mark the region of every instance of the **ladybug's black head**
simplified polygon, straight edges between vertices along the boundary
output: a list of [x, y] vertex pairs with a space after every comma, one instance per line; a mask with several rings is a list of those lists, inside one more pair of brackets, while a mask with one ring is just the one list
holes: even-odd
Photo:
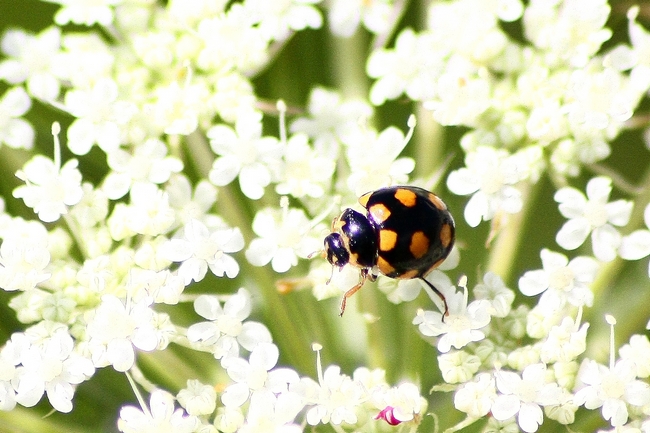
[[334, 266], [341, 267], [345, 266], [349, 262], [350, 256], [348, 249], [346, 247], [341, 234], [335, 232], [328, 235], [324, 240], [324, 249], [328, 262]]

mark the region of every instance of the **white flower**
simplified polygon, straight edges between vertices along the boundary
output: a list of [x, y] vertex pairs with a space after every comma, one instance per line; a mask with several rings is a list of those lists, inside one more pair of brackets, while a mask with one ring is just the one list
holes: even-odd
[[9, 58], [0, 62], [0, 78], [11, 84], [17, 84], [25, 82], [29, 93], [35, 97], [48, 101], [54, 100], [59, 94], [60, 90], [61, 67], [59, 66], [60, 60], [59, 56], [61, 37], [61, 29], [55, 25], [42, 30], [38, 35], [30, 34], [20, 29], [8, 30], [2, 38], [2, 51]]
[[544, 292], [543, 296], [550, 305], [561, 307], [568, 301], [572, 306], [591, 306], [593, 302], [593, 295], [589, 286], [593, 281], [600, 267], [599, 263], [594, 258], [583, 256], [577, 257], [569, 261], [566, 256], [543, 248], [540, 253], [543, 269], [539, 270], [527, 271], [519, 280], [520, 291], [527, 296], [534, 296]]
[[480, 373], [471, 381], [465, 383], [458, 388], [454, 396], [454, 407], [459, 410], [465, 413], [472, 418], [479, 418], [483, 417], [489, 413], [494, 402], [497, 396], [494, 377], [488, 373]]
[[221, 219], [215, 215], [209, 215], [208, 213], [217, 200], [217, 191], [215, 187], [205, 179], [199, 182], [193, 190], [189, 180], [185, 175], [179, 174], [172, 174], [164, 189], [168, 195], [170, 205], [174, 208], [177, 219], [177, 223], [186, 224], [192, 220], [198, 220], [210, 227], [216, 227], [224, 224]]
[[124, 0], [95, 0], [91, 1], [67, 0], [46, 0], [50, 2], [59, 4], [62, 6], [55, 15], [54, 19], [57, 24], [61, 26], [70, 23], [89, 26], [96, 24], [103, 26], [110, 26], [113, 22], [114, 14], [113, 7], [122, 3]]
[[463, 383], [469, 381], [478, 371], [481, 366], [481, 360], [478, 356], [470, 354], [463, 350], [456, 350], [441, 354], [438, 357], [438, 365], [442, 374], [443, 380], [448, 383]]
[[374, 419], [384, 419], [391, 425], [396, 425], [403, 422], [411, 421], [421, 416], [423, 408], [426, 408], [426, 400], [420, 395], [420, 391], [416, 385], [407, 382], [395, 387], [391, 388], [384, 393], [383, 398], [382, 411]]
[[111, 364], [117, 371], [127, 371], [132, 367], [135, 361], [135, 355], [134, 346], [140, 350], [151, 351], [157, 347], [159, 340], [154, 320], [155, 313], [150, 307], [150, 300], [146, 298], [137, 303], [133, 303], [127, 308], [120, 299], [112, 295], [103, 295], [99, 306], [95, 310], [87, 325], [88, 347], [95, 367], [103, 367]]
[[474, 295], [479, 300], [483, 299], [488, 300], [491, 304], [490, 315], [494, 317], [506, 317], [510, 312], [515, 295], [513, 291], [505, 286], [505, 284], [501, 278], [492, 272], [487, 272], [484, 276], [483, 283], [477, 284], [473, 291]]
[[120, 415], [117, 424], [119, 430], [124, 433], [161, 432], [188, 433], [195, 432], [200, 423], [197, 417], [186, 414], [181, 408], [175, 409], [173, 396], [169, 393], [159, 389], [155, 389], [151, 394], [148, 408], [141, 409], [134, 406], [125, 406], [121, 408]]
[[31, 100], [25, 91], [22, 87], [16, 87], [7, 91], [0, 100], [0, 144], [5, 144], [12, 148], [29, 150], [33, 148], [35, 132], [31, 124], [25, 120], [21, 118], [31, 107]]
[[23, 349], [20, 354], [21, 365], [17, 368], [14, 384], [16, 391], [16, 401], [24, 406], [30, 407], [35, 405], [45, 392], [53, 408], [58, 411], [66, 413], [72, 410], [72, 401], [75, 386], [91, 377], [95, 370], [90, 360], [74, 352], [74, 342], [67, 329], [64, 325], [44, 321], [25, 331], [25, 335], [31, 344]]
[[188, 135], [197, 129], [199, 121], [199, 115], [202, 111], [202, 107], [207, 105], [209, 92], [205, 83], [199, 82], [186, 85], [174, 81], [165, 86], [156, 87], [154, 101], [144, 106], [143, 110], [158, 130], [171, 135]]
[[339, 142], [351, 142], [345, 138], [357, 133], [360, 127], [360, 122], [370, 117], [373, 112], [372, 107], [365, 102], [360, 100], [341, 101], [340, 94], [318, 87], [311, 91], [308, 103], [308, 117], [298, 117], [290, 124], [290, 130], [294, 133], [301, 132], [306, 134], [314, 141], [314, 148], [326, 156], [336, 159], [338, 156]]
[[535, 432], [543, 421], [543, 413], [540, 406], [558, 404], [561, 393], [560, 387], [555, 383], [546, 383], [546, 368], [544, 364], [532, 364], [524, 369], [521, 376], [515, 372], [499, 371], [495, 373], [497, 389], [499, 393], [491, 408], [492, 415], [499, 421], [504, 421], [516, 415], [518, 423], [523, 431], [529, 433]]
[[88, 182], [84, 182], [81, 186], [83, 191], [83, 196], [79, 202], [70, 209], [70, 216], [82, 227], [89, 228], [94, 226], [101, 221], [105, 220], [108, 213], [108, 199], [104, 192], [98, 189], [94, 189], [92, 185]]
[[[256, 70], [268, 60], [268, 40], [257, 26], [253, 26], [253, 18], [248, 10], [241, 4], [236, 3], [231, 5], [226, 12], [201, 17], [196, 33], [203, 45], [196, 59], [197, 66], [202, 70], [215, 73], [220, 75], [233, 67], [246, 74]], [[230, 78], [216, 85], [225, 92], [224, 84], [240, 84], [235, 87], [248, 87], [250, 83], [233, 74]], [[233, 114], [232, 108], [252, 105], [232, 100], [227, 104], [231, 106], [226, 110]], [[256, 99], [252, 92], [247, 91], [244, 93], [250, 93], [249, 99]], [[230, 115], [228, 120], [233, 122], [238, 117]], [[236, 91], [232, 96], [242, 93]]]
[[322, 23], [322, 17], [319, 11], [313, 5], [321, 2], [321, 0], [282, 0], [271, 2], [264, 0], [245, 0], [244, 6], [251, 15], [264, 36], [268, 39], [274, 39], [279, 41], [283, 41], [289, 37], [291, 31], [299, 31], [308, 28], [316, 29], [321, 27]]
[[0, 288], [7, 291], [21, 290], [26, 291], [34, 288], [40, 283], [47, 280], [52, 274], [46, 269], [50, 262], [50, 254], [45, 244], [29, 243], [23, 241], [19, 241], [9, 238], [4, 240], [0, 246]]
[[378, 134], [374, 129], [360, 129], [345, 138], [347, 160], [350, 166], [351, 173], [347, 179], [347, 187], [358, 196], [385, 186], [407, 183], [408, 174], [412, 172], [415, 166], [414, 159], [407, 157], [398, 157], [408, 142], [402, 131], [394, 127], [389, 127]]
[[158, 139], [150, 139], [134, 148], [132, 153], [119, 149], [112, 150], [107, 156], [107, 161], [111, 171], [104, 180], [102, 188], [109, 198], [113, 200], [121, 198], [127, 193], [134, 182], [149, 182], [157, 184], [161, 184], [168, 181], [172, 173], [180, 172], [184, 166], [177, 157], [167, 156], [167, 146]]
[[519, 161], [502, 149], [481, 146], [466, 155], [465, 161], [466, 167], [451, 172], [447, 180], [447, 186], [454, 194], [465, 195], [473, 194], [465, 208], [464, 215], [465, 219], [470, 226], [475, 227], [482, 221], [492, 220], [499, 212], [514, 214], [520, 211], [523, 204], [520, 192], [514, 185], [525, 177], [525, 169], [519, 165]]
[[224, 406], [242, 406], [250, 397], [260, 393], [272, 393], [276, 395], [287, 391], [290, 384], [299, 382], [299, 377], [296, 371], [288, 368], [274, 368], [279, 358], [279, 350], [274, 343], [260, 343], [252, 350], [248, 361], [237, 357], [228, 357], [222, 361], [222, 365], [235, 383], [225, 389], [221, 397]]
[[276, 186], [276, 192], [281, 195], [291, 195], [297, 198], [309, 197], [318, 198], [323, 196], [325, 189], [331, 181], [335, 166], [335, 161], [319, 153], [309, 145], [306, 134], [295, 134], [288, 140], [284, 154], [284, 166], [279, 182]]
[[230, 278], [236, 277], [239, 272], [239, 264], [228, 254], [242, 250], [244, 246], [243, 236], [238, 228], [229, 228], [219, 229], [212, 232], [202, 223], [197, 220], [190, 220], [183, 228], [182, 237], [169, 240], [162, 248], [161, 254], [168, 259], [175, 262], [182, 262], [178, 270], [178, 275], [183, 277], [186, 285], [193, 281], [201, 281], [205, 276], [209, 267], [213, 274], [220, 277], [226, 276]]
[[264, 193], [264, 189], [275, 176], [274, 174], [281, 163], [282, 147], [276, 138], [268, 136], [262, 137], [261, 115], [253, 113], [241, 113], [238, 117], [235, 130], [223, 124], [212, 127], [207, 133], [212, 150], [219, 156], [214, 162], [209, 175], [210, 182], [218, 186], [228, 185], [238, 175], [241, 190], [249, 199], [260, 199]]
[[175, 214], [173, 209], [170, 207], [167, 193], [159, 189], [155, 184], [147, 183], [135, 183], [131, 188], [129, 196], [131, 205], [127, 207], [122, 207], [116, 206], [113, 213], [109, 219], [109, 228], [115, 240], [119, 240], [122, 238], [117, 236], [118, 232], [113, 230], [112, 224], [121, 224], [127, 237], [133, 233], [144, 234], [154, 236], [164, 233], [170, 228], [174, 221]]
[[121, 133], [120, 126], [126, 123], [135, 112], [132, 103], [118, 100], [118, 86], [112, 79], [105, 78], [99, 80], [89, 89], [74, 89], [67, 92], [65, 96], [65, 107], [76, 119], [67, 130], [68, 148], [76, 155], [86, 155], [95, 143], [104, 151], [108, 153], [118, 148], [121, 143]]
[[569, 219], [557, 233], [556, 240], [561, 247], [568, 250], [574, 250], [583, 244], [590, 232], [594, 256], [601, 261], [612, 261], [616, 256], [616, 252], [621, 243], [621, 235], [614, 226], [623, 226], [628, 223], [632, 210], [633, 202], [624, 200], [608, 201], [611, 190], [611, 179], [604, 177], [594, 177], [588, 183], [586, 188], [587, 198], [583, 193], [572, 187], [564, 187], [556, 192], [554, 198], [559, 204], [559, 209], [562, 215]]
[[434, 38], [428, 33], [417, 34], [411, 29], [405, 29], [397, 37], [394, 50], [382, 49], [374, 51], [368, 60], [366, 68], [369, 76], [377, 79], [370, 90], [370, 101], [375, 105], [382, 105], [386, 100], [395, 99], [404, 92], [412, 100], [430, 100], [435, 96], [437, 76], [442, 72], [444, 65], [442, 58], [437, 54], [440, 48], [436, 46]]
[[574, 320], [569, 317], [564, 317], [561, 324], [552, 327], [549, 332], [546, 340], [542, 342], [540, 349], [540, 358], [544, 363], [549, 364], [560, 362], [569, 362], [574, 360], [586, 350], [586, 337], [589, 324], [585, 323], [578, 327]]
[[[650, 255], [650, 230], [646, 229], [639, 229], [622, 238], [619, 250], [619, 254], [623, 259], [630, 260], [638, 260], [647, 256]], [[646, 227], [650, 228], [650, 205], [647, 205], [644, 211], [644, 220]], [[648, 270], [648, 274], [650, 277], [650, 264], [649, 262]]]
[[613, 427], [623, 426], [628, 421], [628, 411], [627, 404], [638, 406], [643, 406], [650, 403], [650, 386], [646, 383], [636, 379], [636, 369], [632, 361], [624, 359], [618, 361], [610, 368], [599, 364], [593, 360], [585, 359], [580, 368], [577, 379], [580, 384], [574, 398], [574, 404], [582, 405], [591, 410], [602, 407], [602, 414], [604, 419], [609, 421]]
[[320, 250], [323, 241], [312, 236], [311, 224], [302, 210], [298, 209], [266, 209], [258, 211], [253, 221], [252, 229], [259, 237], [252, 240], [245, 254], [249, 262], [255, 266], [263, 266], [270, 262], [274, 271], [282, 273], [287, 271], [298, 263], [298, 257], [306, 258], [312, 253]]
[[277, 395], [269, 392], [256, 393], [251, 396], [250, 403], [245, 423], [238, 429], [238, 433], [299, 433], [303, 432], [303, 428], [298, 424], [294, 423], [294, 419], [303, 407], [303, 403], [297, 394], [289, 392], [284, 392]]
[[547, 52], [547, 62], [551, 65], [567, 62], [572, 66], [579, 67], [584, 66], [593, 55], [600, 50], [601, 44], [611, 37], [612, 31], [604, 27], [607, 21], [611, 8], [606, 0], [572, 0], [564, 2], [557, 2], [533, 1], [526, 9], [524, 15], [524, 26], [527, 38], [537, 47]]
[[188, 380], [186, 388], [181, 389], [177, 395], [177, 399], [179, 403], [189, 414], [194, 416], [209, 415], [213, 413], [216, 407], [216, 400], [217, 396], [214, 386], [206, 385], [196, 380]]
[[63, 68], [62, 75], [68, 79], [75, 88], [91, 89], [100, 77], [110, 77], [114, 72], [117, 59], [114, 47], [109, 46], [106, 40], [94, 32], [83, 33], [79, 32], [67, 32], [62, 35], [61, 45], [63, 49], [58, 60], [57, 66]]
[[82, 198], [83, 190], [81, 186], [82, 176], [77, 167], [79, 162], [75, 159], [68, 160], [62, 167], [54, 161], [41, 155], [36, 155], [15, 175], [27, 183], [25, 185], [19, 186], [13, 192], [14, 197], [23, 199], [27, 206], [33, 208], [43, 222], [55, 222], [62, 215], [67, 213], [67, 207], [77, 204]]
[[239, 350], [240, 346], [251, 352], [259, 343], [270, 343], [272, 339], [270, 332], [262, 323], [251, 321], [244, 321], [251, 313], [251, 294], [245, 289], [241, 287], [236, 294], [230, 296], [222, 307], [218, 300], [215, 296], [201, 295], [194, 301], [194, 307], [197, 313], [209, 321], [191, 325], [188, 329], [187, 334], [189, 341], [211, 349], [216, 359], [223, 359], [239, 356]]
[[[419, 279], [396, 279], [390, 278], [380, 275], [377, 284], [378, 288], [387, 295], [387, 299], [396, 304], [411, 301], [417, 298], [421, 291], [425, 286]], [[445, 291], [453, 285], [450, 278], [438, 269], [427, 274], [426, 279], [437, 288]], [[356, 274], [358, 280], [358, 270], [355, 269]], [[347, 288], [352, 287], [349, 284]], [[348, 267], [353, 269], [355, 267]]]
[[381, 34], [389, 30], [391, 22], [391, 16], [394, 6], [389, 2], [378, 1], [366, 2], [362, 0], [335, 0], [329, 4], [328, 19], [330, 29], [333, 34], [342, 37], [349, 37], [353, 35], [357, 29], [360, 23], [373, 34]]
[[489, 312], [492, 308], [489, 301], [485, 300], [474, 301], [468, 305], [467, 292], [466, 288], [462, 291], [444, 293], [449, 309], [449, 315], [444, 317], [440, 312], [418, 310], [417, 314], [412, 323], [418, 326], [421, 333], [426, 336], [438, 336], [442, 335], [438, 341], [437, 348], [442, 353], [448, 353], [452, 346], [458, 350], [471, 342], [479, 341], [485, 338], [485, 334], [481, 329], [488, 325], [491, 319]]
[[340, 367], [332, 364], [321, 375], [319, 372], [319, 383], [307, 378], [302, 378], [299, 383], [290, 388], [301, 395], [309, 408], [306, 414], [307, 423], [312, 426], [330, 423], [335, 425], [348, 424], [356, 424], [358, 420], [356, 410], [366, 397], [364, 389], [358, 382], [354, 381], [348, 376], [341, 374]]
[[633, 362], [636, 370], [636, 376], [642, 378], [647, 378], [650, 374], [650, 342], [647, 336], [636, 334], [630, 337], [629, 343], [622, 346], [619, 350], [621, 359], [631, 361]]
[[[0, 410], [9, 411], [15, 408], [16, 403], [15, 396], [16, 392], [11, 382], [16, 376], [17, 371], [16, 367], [20, 362], [20, 354], [24, 347], [27, 347], [28, 343], [25, 338], [24, 334], [15, 333], [0, 351]], [[19, 336], [15, 341], [14, 336]]]

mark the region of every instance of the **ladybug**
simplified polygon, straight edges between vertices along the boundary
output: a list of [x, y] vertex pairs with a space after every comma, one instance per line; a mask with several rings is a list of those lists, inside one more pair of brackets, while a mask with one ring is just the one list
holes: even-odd
[[367, 211], [366, 215], [349, 208], [332, 222], [332, 232], [324, 240], [324, 254], [331, 265], [341, 268], [349, 264], [360, 269], [360, 281], [345, 293], [340, 306], [340, 316], [344, 313], [347, 299], [359, 290], [367, 280], [375, 281], [379, 272], [391, 278], [402, 279], [419, 278], [442, 299], [445, 310], [442, 318], [448, 315], [448, 307], [444, 295], [424, 277], [442, 263], [452, 250], [455, 238], [455, 226], [453, 218], [443, 201], [436, 195], [422, 188], [411, 186], [392, 186], [369, 192], [360, 197], [359, 202]]

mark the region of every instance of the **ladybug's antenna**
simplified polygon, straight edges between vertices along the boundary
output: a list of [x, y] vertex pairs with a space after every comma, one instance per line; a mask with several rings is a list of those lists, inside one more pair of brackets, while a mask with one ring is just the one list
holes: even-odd
[[431, 283], [421, 276], [419, 279], [423, 281], [435, 294], [439, 296], [439, 297], [442, 301], [444, 305], [444, 311], [442, 317], [442, 321], [444, 322], [445, 317], [449, 316], [449, 310], [447, 302], [445, 296]]

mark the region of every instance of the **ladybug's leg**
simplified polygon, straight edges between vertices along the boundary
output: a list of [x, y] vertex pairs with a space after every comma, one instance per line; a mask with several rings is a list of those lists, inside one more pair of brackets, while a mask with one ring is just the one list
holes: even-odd
[[[346, 306], [347, 299], [356, 293], [365, 283], [369, 276], [368, 269], [365, 268], [361, 270], [361, 280], [354, 286], [347, 291], [345, 293], [341, 301], [340, 308], [340, 316], [343, 316]], [[372, 275], [371, 278], [372, 281]]]
[[445, 318], [445, 317], [449, 315], [449, 311], [446, 299], [444, 295], [432, 284], [424, 278], [420, 277], [421, 280], [434, 292], [439, 296], [442, 301], [444, 305], [444, 312], [442, 316], [442, 322], [444, 322]]

